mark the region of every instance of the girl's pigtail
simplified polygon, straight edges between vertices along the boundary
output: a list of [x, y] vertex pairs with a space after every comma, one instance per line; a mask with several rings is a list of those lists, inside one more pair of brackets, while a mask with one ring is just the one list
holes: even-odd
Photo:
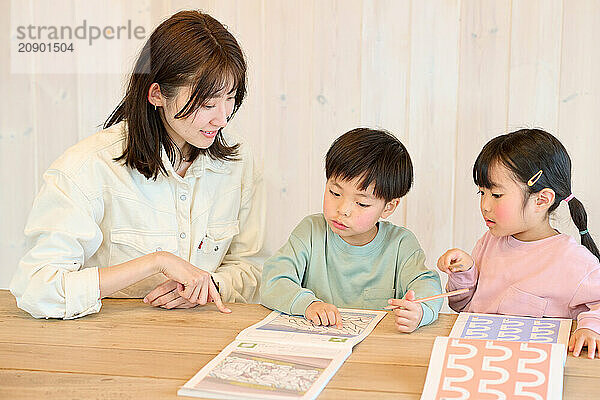
[[571, 217], [573, 221], [578, 229], [580, 233], [581, 239], [581, 244], [587, 248], [595, 256], [600, 260], [600, 253], [595, 243], [588, 230], [587, 225], [587, 214], [583, 205], [577, 198], [573, 198], [568, 201], [568, 204]]

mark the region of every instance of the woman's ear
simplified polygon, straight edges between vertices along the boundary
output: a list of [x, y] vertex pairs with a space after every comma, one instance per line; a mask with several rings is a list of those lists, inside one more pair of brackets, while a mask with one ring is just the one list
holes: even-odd
[[151, 85], [148, 92], [148, 100], [153, 106], [158, 107], [162, 107], [165, 105], [164, 102], [164, 98], [161, 92], [160, 87], [158, 83], [155, 82], [151, 84]]
[[388, 217], [394, 212], [398, 205], [400, 201], [400, 198], [395, 198], [386, 203], [383, 210], [381, 214], [381, 218], [385, 218], [384, 219]]
[[541, 211], [546, 212], [549, 207], [554, 203], [555, 199], [555, 192], [549, 188], [545, 188], [536, 194], [536, 202], [535, 204], [537, 209]]

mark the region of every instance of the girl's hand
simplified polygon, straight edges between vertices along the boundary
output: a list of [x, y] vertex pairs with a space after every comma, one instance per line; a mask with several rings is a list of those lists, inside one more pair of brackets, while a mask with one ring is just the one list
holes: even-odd
[[340, 313], [336, 306], [332, 304], [327, 303], [320, 301], [315, 301], [308, 306], [305, 312], [305, 317], [316, 325], [321, 325], [325, 326], [332, 325], [336, 325], [336, 328], [341, 329], [342, 327], [342, 318]]
[[167, 252], [160, 252], [158, 265], [159, 271], [171, 279], [179, 283], [177, 290], [180, 296], [189, 302], [204, 305], [208, 302], [214, 302], [219, 311], [230, 314], [231, 310], [224, 306], [217, 289], [212, 282], [211, 276], [208, 272], [198, 268], [179, 257]]
[[[568, 350], [573, 352], [573, 356], [578, 357], [580, 354], [583, 347], [587, 345], [588, 355], [588, 359], [595, 359], [597, 350], [600, 353], [600, 335], [594, 331], [590, 329], [585, 328], [581, 328], [576, 330], [572, 335], [569, 342]], [[598, 358], [600, 358], [600, 354], [599, 354]]]
[[399, 308], [394, 309], [396, 327], [399, 332], [408, 333], [412, 332], [417, 329], [418, 326], [421, 321], [423, 314], [421, 303], [414, 303], [415, 298], [415, 294], [413, 290], [409, 290], [405, 295], [404, 299], [389, 299], [388, 301], [389, 305], [396, 306]]
[[456, 248], [447, 251], [438, 259], [437, 266], [440, 270], [448, 274], [456, 272], [461, 272], [469, 270], [473, 265], [474, 261], [471, 255], [460, 249]]
[[157, 287], [147, 294], [143, 301], [153, 306], [170, 309], [175, 308], [191, 308], [197, 306], [197, 303], [192, 303], [180, 296], [179, 291], [183, 291], [183, 285], [173, 280], [169, 280], [157, 286]]

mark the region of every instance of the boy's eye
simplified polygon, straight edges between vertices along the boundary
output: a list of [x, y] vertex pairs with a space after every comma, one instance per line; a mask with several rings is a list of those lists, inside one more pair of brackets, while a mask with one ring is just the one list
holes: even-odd
[[202, 107], [206, 109], [211, 109], [215, 107], [214, 105], [209, 105], [207, 104]]
[[356, 203], [361, 207], [366, 208], [370, 206], [370, 205], [362, 203]]
[[228, 101], [230, 101], [235, 100], [235, 96], [230, 96], [232, 97], [228, 97], [227, 100]]
[[334, 192], [330, 189], [329, 190], [329, 191], [332, 195], [337, 197], [340, 196], [339, 194]]
[[492, 193], [492, 197], [497, 198], [499, 198], [503, 195], [501, 194], [496, 194]]

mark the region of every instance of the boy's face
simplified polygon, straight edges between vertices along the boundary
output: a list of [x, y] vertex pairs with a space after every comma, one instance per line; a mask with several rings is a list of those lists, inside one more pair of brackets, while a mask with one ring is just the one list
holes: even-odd
[[379, 218], [385, 218], [392, 214], [400, 199], [394, 199], [387, 203], [382, 199], [375, 197], [373, 193], [374, 183], [365, 190], [360, 190], [358, 186], [360, 178], [346, 181], [331, 177], [326, 183], [323, 205], [323, 212], [326, 220], [332, 231], [340, 236], [343, 240], [352, 245], [361, 246], [366, 244], [373, 240], [377, 233], [377, 228], [376, 224]]

